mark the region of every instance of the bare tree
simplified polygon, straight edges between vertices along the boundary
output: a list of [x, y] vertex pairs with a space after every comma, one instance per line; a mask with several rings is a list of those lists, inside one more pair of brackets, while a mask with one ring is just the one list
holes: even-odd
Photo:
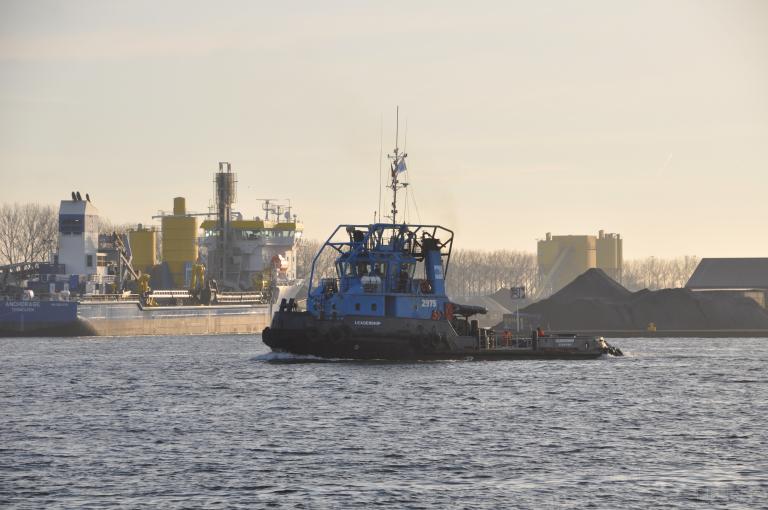
[[320, 246], [320, 243], [316, 240], [301, 238], [296, 245], [296, 272], [298, 278], [308, 278], [311, 270], [312, 261]]
[[700, 259], [695, 256], [686, 256], [670, 259], [665, 259], [653, 257], [624, 261], [622, 275], [623, 285], [630, 290], [639, 290], [645, 288], [653, 290], [665, 288], [675, 288], [684, 287], [690, 277], [698, 265]]
[[[297, 278], [309, 279], [312, 268], [312, 264], [323, 243], [317, 240], [305, 239], [301, 239], [296, 249], [297, 271]], [[315, 278], [326, 278], [335, 276], [335, 271], [334, 267], [335, 259], [338, 254], [334, 249], [325, 249], [318, 258], [315, 269]]]
[[111, 233], [124, 234], [130, 230], [135, 228], [136, 224], [131, 223], [127, 223], [117, 224], [113, 223], [108, 219], [103, 217], [99, 217], [98, 226], [99, 234], [113, 234]]
[[5, 264], [14, 264], [20, 261], [21, 211], [19, 204], [3, 204], [0, 208], [0, 263]]
[[530, 253], [507, 250], [498, 250], [491, 252], [475, 250], [455, 250], [452, 255], [446, 283], [449, 295], [456, 296], [468, 296], [489, 295], [503, 288], [508, 288], [516, 286], [525, 286], [529, 294], [534, 294], [538, 282], [535, 255]]
[[56, 246], [58, 233], [58, 217], [53, 207], [36, 204], [21, 204], [16, 203], [0, 205], [0, 260], [5, 264], [12, 264], [26, 262], [46, 261]]

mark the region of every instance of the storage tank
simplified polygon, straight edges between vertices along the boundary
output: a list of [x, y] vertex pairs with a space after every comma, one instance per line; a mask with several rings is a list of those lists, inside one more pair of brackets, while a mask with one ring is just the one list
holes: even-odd
[[198, 220], [192, 216], [186, 216], [185, 199], [177, 196], [174, 200], [174, 215], [162, 216], [162, 251], [163, 261], [168, 265], [174, 284], [175, 288], [184, 288], [190, 284], [186, 280], [186, 267], [190, 267], [198, 259], [197, 233], [198, 227]]
[[555, 240], [559, 241], [560, 251], [566, 252], [566, 256], [561, 266], [561, 277], [557, 287], [561, 288], [586, 271], [591, 268], [596, 267], [596, 240], [594, 236], [568, 235], [564, 236], [555, 236]]
[[182, 216], [186, 214], [186, 210], [185, 199], [184, 197], [175, 197], [174, 200], [173, 214], [177, 216]]
[[146, 228], [139, 224], [137, 228], [128, 232], [130, 246], [131, 249], [133, 269], [140, 270], [145, 273], [151, 271], [151, 268], [157, 264], [156, 256], [157, 240], [157, 232], [152, 228]]
[[537, 251], [537, 260], [543, 287], [542, 289], [543, 295], [556, 292], [587, 270], [596, 266], [596, 238], [592, 236], [569, 235], [553, 236], [547, 232], [546, 239], [538, 242]]
[[559, 254], [559, 244], [557, 241], [553, 241], [550, 233], [546, 233], [546, 240], [539, 240], [537, 244], [537, 262], [539, 269], [545, 273], [549, 272], [551, 270], [555, 263]]
[[601, 269], [612, 278], [618, 282], [621, 282], [622, 276], [622, 261], [622, 240], [619, 234], [609, 233], [604, 233], [600, 230], [600, 234], [597, 240], [597, 267]]

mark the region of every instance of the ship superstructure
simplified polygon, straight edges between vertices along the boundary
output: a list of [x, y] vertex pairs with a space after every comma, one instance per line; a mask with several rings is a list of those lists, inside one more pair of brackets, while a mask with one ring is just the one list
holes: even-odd
[[443, 317], [450, 302], [445, 293], [445, 275], [449, 266], [453, 232], [438, 225], [417, 225], [378, 223], [371, 225], [339, 225], [322, 249], [332, 249], [338, 252], [335, 265], [336, 276], [332, 278], [321, 278], [315, 286], [314, 269], [310, 279], [310, 291], [307, 303], [308, 311], [318, 319], [361, 316], [370, 317], [399, 317], [430, 319], [438, 315]]
[[297, 284], [295, 247], [302, 234], [303, 227], [289, 206], [278, 203], [273, 199], [262, 199], [264, 216], [245, 219], [241, 213], [232, 210], [236, 195], [236, 176], [229, 163], [219, 163], [219, 171], [215, 177], [215, 200], [216, 218], [202, 221], [201, 255], [211, 277], [217, 279], [219, 286], [224, 288], [260, 291], [275, 286], [289, 286]]

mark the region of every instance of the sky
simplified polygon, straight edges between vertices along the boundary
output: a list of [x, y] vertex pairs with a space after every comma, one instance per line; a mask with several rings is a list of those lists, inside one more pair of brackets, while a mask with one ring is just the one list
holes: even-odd
[[173, 196], [185, 196], [190, 210], [207, 212], [213, 193], [212, 179], [220, 161], [229, 161], [238, 175], [237, 209], [249, 218], [261, 213], [258, 198], [289, 198], [309, 238], [324, 239], [338, 223], [371, 223], [379, 201], [380, 151], [391, 152], [395, 143], [395, 109], [400, 108], [400, 145], [408, 151], [408, 221], [441, 224], [454, 230], [457, 248], [533, 250], [544, 234], [595, 234], [601, 229], [623, 235], [625, 258], [684, 256], [768, 256], [766, 188], [768, 165], [768, 1], [498, 1], [374, 2], [352, 1], [0, 1], [0, 202], [37, 202], [55, 205], [73, 190], [88, 192], [101, 213], [115, 223], [150, 223], [159, 210], [171, 210]]

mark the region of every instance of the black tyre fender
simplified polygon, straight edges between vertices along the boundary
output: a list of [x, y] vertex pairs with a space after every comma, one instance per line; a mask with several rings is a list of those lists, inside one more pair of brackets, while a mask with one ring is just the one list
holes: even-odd
[[324, 337], [317, 328], [312, 327], [307, 329], [305, 334], [307, 341], [312, 342], [319, 342], [324, 339]]
[[325, 337], [326, 341], [330, 344], [335, 345], [340, 345], [343, 341], [341, 328], [333, 327], [326, 332]]
[[345, 324], [338, 328], [339, 332], [339, 338], [343, 341], [347, 341], [351, 338], [352, 334], [352, 330], [349, 326]]

